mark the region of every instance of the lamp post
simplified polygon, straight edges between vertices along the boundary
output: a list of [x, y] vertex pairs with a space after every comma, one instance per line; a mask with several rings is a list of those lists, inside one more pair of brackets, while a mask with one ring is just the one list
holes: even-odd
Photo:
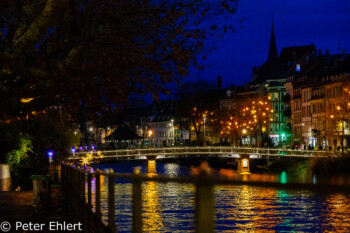
[[150, 129], [148, 132], [149, 142], [150, 142], [150, 146], [152, 146], [151, 139], [151, 137], [153, 133], [154, 132]]
[[49, 163], [51, 164], [53, 161], [52, 157], [53, 159], [53, 153], [54, 155], [53, 151], [48, 151]]
[[[243, 138], [242, 139], [245, 139], [245, 135], [247, 132], [247, 130], [245, 129], [242, 130]], [[245, 146], [246, 143], [245, 140], [242, 141], [244, 142], [243, 145]]]
[[175, 146], [175, 138], [174, 125], [174, 119], [171, 119], [172, 128], [173, 136], [173, 146]]
[[284, 145], [284, 140], [285, 134], [283, 132], [281, 135], [282, 149]]
[[206, 117], [204, 117], [204, 141], [205, 139], [205, 129]]

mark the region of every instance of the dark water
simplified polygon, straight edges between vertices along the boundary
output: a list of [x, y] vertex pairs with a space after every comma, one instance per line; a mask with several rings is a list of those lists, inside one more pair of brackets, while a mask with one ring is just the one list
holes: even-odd
[[[221, 185], [214, 187], [216, 216], [216, 232], [346, 232], [350, 232], [350, 194], [334, 193], [317, 193], [305, 190], [284, 190], [244, 185]], [[145, 182], [143, 186], [143, 232], [194, 232], [194, 198], [195, 186], [188, 184]], [[131, 184], [117, 180], [115, 185], [116, 197], [116, 219], [118, 232], [131, 232], [132, 218], [131, 194], [132, 190]], [[193, 175], [198, 173], [198, 167], [193, 167], [171, 163], [163, 163], [157, 162], [156, 169], [158, 174], [164, 174], [172, 176]], [[251, 179], [263, 181], [272, 181], [284, 183], [292, 181], [309, 182], [314, 183], [322, 180], [317, 177], [291, 177], [284, 172], [279, 174], [252, 174]], [[139, 162], [120, 162], [113, 164], [98, 164], [94, 166], [101, 169], [112, 168], [117, 172], [132, 172], [134, 167], [140, 166], [143, 173], [147, 172], [147, 164]], [[107, 181], [103, 179], [102, 190], [102, 207], [105, 220], [107, 215], [106, 193]], [[234, 169], [214, 169], [213, 173], [234, 177], [238, 176]]]

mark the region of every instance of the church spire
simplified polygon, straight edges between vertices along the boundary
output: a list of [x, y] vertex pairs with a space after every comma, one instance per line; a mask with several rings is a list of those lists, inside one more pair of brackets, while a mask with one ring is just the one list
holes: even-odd
[[268, 61], [276, 61], [278, 57], [276, 42], [274, 32], [273, 21], [273, 17], [272, 19], [272, 26], [270, 42], [269, 52], [268, 57]]

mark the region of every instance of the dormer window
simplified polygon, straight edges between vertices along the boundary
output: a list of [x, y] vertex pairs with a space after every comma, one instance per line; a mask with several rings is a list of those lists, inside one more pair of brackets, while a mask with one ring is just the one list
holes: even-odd
[[302, 71], [301, 70], [300, 64], [296, 64], [296, 71], [298, 72]]

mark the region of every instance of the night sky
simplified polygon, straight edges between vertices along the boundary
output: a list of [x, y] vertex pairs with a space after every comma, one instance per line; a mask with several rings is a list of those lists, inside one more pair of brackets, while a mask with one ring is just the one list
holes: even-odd
[[[252, 67], [256, 66], [260, 66], [266, 61], [268, 53], [272, 20], [272, 11], [274, 20], [274, 28], [278, 52], [279, 55], [283, 47], [308, 45], [312, 43], [324, 53], [327, 48], [331, 54], [341, 53], [341, 49], [346, 49], [350, 54], [350, 0], [242, 0], [238, 0], [239, 7], [232, 19], [234, 25], [237, 25], [236, 32], [227, 34], [223, 38], [216, 42], [218, 49], [214, 51], [212, 55], [209, 55], [205, 63], [211, 66], [200, 72], [200, 77], [198, 77], [198, 70], [192, 69], [191, 73], [185, 80], [195, 80], [200, 78], [215, 82], [218, 75], [223, 76], [223, 87], [227, 87], [231, 84], [242, 85], [250, 81], [252, 74]], [[243, 28], [239, 28], [239, 20], [244, 17], [248, 18], [243, 23]]]

